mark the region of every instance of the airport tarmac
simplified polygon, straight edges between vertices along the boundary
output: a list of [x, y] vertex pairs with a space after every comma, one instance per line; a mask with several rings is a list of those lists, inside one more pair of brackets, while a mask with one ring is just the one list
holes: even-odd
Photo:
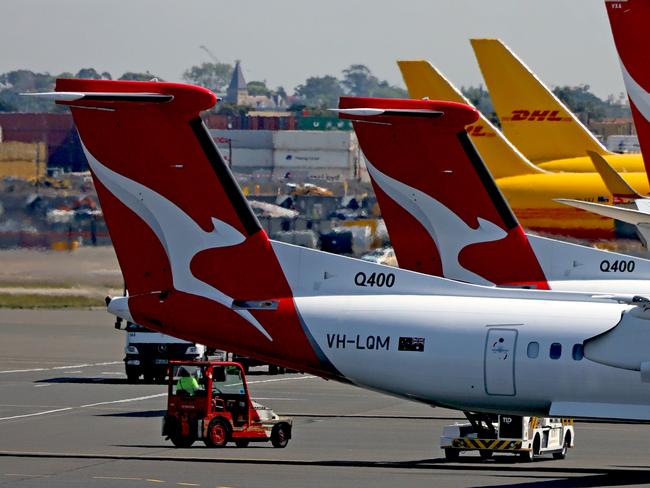
[[127, 385], [122, 363], [123, 333], [112, 329], [112, 318], [105, 311], [60, 310], [56, 311], [0, 310], [0, 486], [41, 487], [147, 487], [151, 486], [250, 487], [288, 487], [323, 486], [388, 487], [433, 486], [437, 487], [524, 486], [546, 487], [557, 486], [644, 486], [650, 483], [650, 425], [582, 423], [576, 424], [576, 447], [563, 462], [545, 458], [528, 464], [518, 463], [510, 456], [498, 456], [482, 463], [477, 456], [466, 455], [457, 463], [445, 463], [437, 442], [443, 426], [463, 417], [458, 412], [430, 407], [301, 374], [270, 376], [254, 370], [248, 377], [252, 396], [281, 414], [294, 416], [294, 437], [285, 449], [273, 449], [270, 444], [259, 444], [246, 448], [209, 449], [198, 443], [190, 449], [176, 449], [160, 435], [161, 417], [165, 408], [166, 392], [164, 385]]

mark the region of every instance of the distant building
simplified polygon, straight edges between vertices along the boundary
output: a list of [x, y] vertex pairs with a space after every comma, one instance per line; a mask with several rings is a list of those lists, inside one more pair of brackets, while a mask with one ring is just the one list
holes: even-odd
[[598, 121], [591, 121], [589, 125], [590, 129], [598, 135], [605, 139], [613, 135], [635, 135], [636, 132], [633, 121], [631, 117], [624, 117], [620, 118], [605, 119]]
[[255, 109], [274, 109], [279, 107], [280, 103], [265, 95], [250, 95], [247, 86], [241, 67], [241, 62], [237, 59], [226, 94], [224, 101], [231, 104], [251, 107]]
[[225, 102], [237, 105], [245, 105], [245, 101], [248, 96], [247, 84], [244, 78], [240, 63], [237, 59], [227, 91]]

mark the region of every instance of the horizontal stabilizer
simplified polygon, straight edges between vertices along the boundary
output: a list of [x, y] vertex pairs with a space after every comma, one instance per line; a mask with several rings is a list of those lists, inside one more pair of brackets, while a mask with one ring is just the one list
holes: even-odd
[[358, 116], [380, 116], [378, 115], [395, 116], [422, 117], [441, 117], [445, 112], [425, 109], [388, 109], [366, 108], [351, 108], [349, 109], [330, 109], [330, 111], [345, 115]]
[[602, 216], [607, 217], [631, 224], [636, 225], [643, 224], [650, 225], [650, 214], [638, 210], [608, 205], [569, 199], [555, 199], [554, 201], [597, 214]]
[[605, 159], [602, 155], [592, 151], [586, 151], [596, 169], [603, 180], [607, 188], [613, 196], [632, 198], [642, 198], [642, 196], [633, 189], [620, 175]]
[[37, 97], [56, 101], [64, 104], [73, 102], [82, 101], [123, 102], [148, 103], [162, 103], [172, 101], [174, 97], [172, 95], [156, 93], [120, 93], [98, 92], [41, 92], [39, 93], [23, 93], [20, 95]]

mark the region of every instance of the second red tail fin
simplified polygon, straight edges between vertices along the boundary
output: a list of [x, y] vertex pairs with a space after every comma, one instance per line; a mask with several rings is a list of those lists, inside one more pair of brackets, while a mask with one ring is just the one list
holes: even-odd
[[650, 179], [650, 66], [647, 61], [646, 47], [648, 40], [648, 27], [650, 23], [650, 3], [645, 0], [628, 0], [620, 1], [606, 0], [605, 2], [614, 39], [620, 60], [623, 77], [630, 103], [647, 173]]
[[548, 288], [546, 278], [524, 233], [463, 128], [477, 120], [478, 112], [468, 106], [456, 103], [415, 100], [348, 98], [343, 97], [339, 106], [340, 117], [352, 120], [362, 149], [368, 161], [368, 168], [400, 267], [426, 273], [479, 284], [515, 285]]

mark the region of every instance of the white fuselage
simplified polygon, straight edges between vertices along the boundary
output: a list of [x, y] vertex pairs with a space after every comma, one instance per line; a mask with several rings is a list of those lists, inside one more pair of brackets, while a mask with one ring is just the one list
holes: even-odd
[[[510, 413], [548, 415], [554, 405], [572, 416], [600, 416], [587, 408], [589, 404], [606, 405], [608, 411], [617, 409], [617, 404], [638, 405], [636, 417], [650, 417], [650, 384], [642, 382], [639, 372], [603, 365], [583, 357], [577, 360], [572, 357], [573, 347], [614, 327], [627, 307], [617, 304], [436, 296], [343, 296], [339, 297], [300, 298], [295, 301], [306, 326], [329, 360], [342, 374], [357, 385], [417, 400], [464, 410], [490, 410]], [[398, 351], [400, 337], [424, 339], [424, 351]], [[550, 349], [553, 342], [561, 345], [561, 357], [551, 360]], [[537, 358], [528, 357], [528, 345], [531, 341], [539, 344]], [[627, 419], [627, 413], [611, 412], [610, 417]], [[505, 344], [497, 343], [503, 337]]]

